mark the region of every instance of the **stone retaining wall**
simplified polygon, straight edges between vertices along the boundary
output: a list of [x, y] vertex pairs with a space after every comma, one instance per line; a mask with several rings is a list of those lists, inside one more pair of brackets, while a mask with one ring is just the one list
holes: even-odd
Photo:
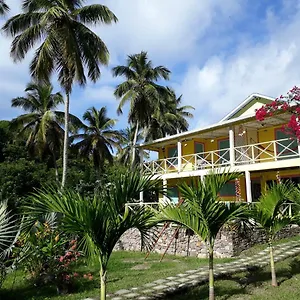
[[[165, 230], [152, 251], [162, 254], [168, 248], [167, 253], [184, 256], [190, 256], [207, 257], [207, 251], [205, 243], [199, 240], [196, 235], [190, 234], [186, 229], [180, 228], [176, 235], [177, 226], [171, 226]], [[240, 252], [249, 248], [255, 244], [268, 242], [263, 232], [257, 229], [242, 234], [228, 229], [223, 229], [218, 236], [215, 242], [215, 257], [232, 257], [238, 255]], [[141, 237], [139, 231], [135, 229], [131, 229], [122, 236], [115, 248], [116, 250], [140, 251], [145, 249], [141, 244]], [[277, 238], [280, 239], [300, 234], [300, 226], [290, 226], [280, 232]], [[160, 232], [162, 227], [158, 227], [153, 230], [157, 236]], [[152, 238], [155, 239], [153, 234], [151, 234]], [[171, 238], [175, 235], [174, 239]]]

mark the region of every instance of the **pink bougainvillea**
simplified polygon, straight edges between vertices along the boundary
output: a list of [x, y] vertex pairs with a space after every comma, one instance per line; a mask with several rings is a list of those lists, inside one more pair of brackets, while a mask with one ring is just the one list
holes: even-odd
[[295, 86], [288, 92], [286, 96], [281, 95], [278, 99], [277, 97], [273, 102], [267, 104], [256, 110], [256, 119], [259, 121], [263, 121], [266, 117], [270, 117], [277, 113], [283, 112], [287, 112], [291, 113], [291, 116], [289, 122], [283, 126], [282, 130], [288, 134], [300, 140], [300, 88]]

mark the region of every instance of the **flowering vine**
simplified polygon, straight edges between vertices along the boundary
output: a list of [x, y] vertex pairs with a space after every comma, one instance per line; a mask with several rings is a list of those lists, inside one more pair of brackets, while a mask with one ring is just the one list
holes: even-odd
[[256, 119], [259, 121], [263, 121], [267, 117], [273, 116], [275, 114], [281, 112], [290, 112], [291, 116], [288, 124], [284, 125], [282, 129], [284, 131], [291, 136], [297, 138], [300, 142], [300, 87], [295, 86], [288, 92], [286, 96], [281, 95], [280, 97], [275, 99], [273, 102], [266, 104], [259, 109], [256, 110]]

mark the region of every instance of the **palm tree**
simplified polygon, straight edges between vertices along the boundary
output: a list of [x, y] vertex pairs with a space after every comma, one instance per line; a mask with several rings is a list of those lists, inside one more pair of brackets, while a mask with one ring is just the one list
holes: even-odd
[[195, 108], [191, 106], [180, 106], [182, 101], [182, 95], [177, 98], [175, 91], [168, 87], [167, 88], [168, 92], [165, 97], [161, 97], [161, 98], [153, 114], [149, 125], [145, 131], [145, 141], [151, 141], [157, 139], [162, 138], [168, 135], [173, 135], [182, 132], [187, 131], [189, 126], [187, 118], [193, 118], [193, 114], [188, 111]]
[[268, 188], [266, 192], [260, 197], [259, 202], [256, 203], [252, 211], [252, 216], [255, 221], [258, 225], [265, 233], [267, 237], [269, 246], [270, 261], [272, 282], [272, 286], [276, 286], [278, 285], [277, 281], [274, 260], [273, 247], [273, 242], [276, 235], [279, 231], [288, 225], [292, 223], [297, 221], [293, 215], [289, 215], [287, 210], [285, 209], [287, 204], [292, 201], [293, 201], [295, 193], [295, 186], [290, 182], [284, 182], [286, 183], [275, 184]]
[[218, 194], [225, 184], [239, 177], [239, 173], [225, 173], [211, 173], [205, 176], [203, 180], [194, 180], [189, 186], [186, 182], [179, 186], [179, 189], [184, 202], [180, 207], [171, 204], [161, 210], [159, 217], [161, 221], [175, 222], [188, 228], [193, 231], [201, 239], [207, 244], [209, 259], [209, 299], [214, 300], [214, 282], [213, 259], [213, 255], [214, 243], [217, 235], [222, 227], [229, 222], [241, 218], [245, 217], [245, 208], [243, 205], [235, 203], [230, 203], [230, 207], [223, 202], [221, 202]]
[[83, 116], [83, 120], [87, 121], [88, 125], [81, 123], [81, 127], [84, 133], [78, 134], [73, 136], [72, 139], [77, 139], [81, 140], [74, 146], [80, 151], [80, 154], [84, 157], [91, 157], [93, 161], [95, 168], [98, 170], [102, 169], [104, 164], [105, 160], [107, 160], [111, 163], [113, 162], [113, 158], [112, 153], [114, 148], [120, 149], [119, 142], [122, 137], [119, 131], [113, 129], [117, 121], [108, 117], [107, 116], [107, 111], [106, 107], [102, 107], [99, 111], [94, 106], [85, 112]]
[[100, 298], [102, 300], [106, 299], [106, 289], [107, 267], [110, 256], [117, 242], [124, 233], [131, 228], [139, 229], [143, 242], [149, 238], [149, 229], [155, 224], [154, 216], [154, 212], [144, 206], [138, 206], [134, 208], [129, 208], [126, 204], [133, 201], [141, 191], [149, 191], [156, 187], [158, 183], [157, 179], [152, 181], [150, 176], [141, 176], [140, 172], [136, 171], [126, 171], [128, 172], [118, 174], [110, 185], [105, 187], [99, 195], [95, 195], [93, 199], [87, 199], [74, 192], [73, 190], [65, 190], [61, 193], [57, 193], [54, 189], [46, 190], [37, 192], [32, 198], [32, 202], [28, 204], [27, 211], [32, 216], [38, 217], [46, 212], [52, 212], [62, 214], [62, 229], [65, 233], [69, 233], [77, 235], [83, 238], [79, 242], [81, 249], [87, 256], [92, 258], [96, 257], [100, 263], [100, 283], [101, 287]]
[[[13, 129], [17, 128], [20, 134], [28, 134], [26, 145], [28, 150], [31, 155], [37, 154], [41, 157], [48, 152], [52, 155], [54, 165], [56, 172], [56, 177], [58, 181], [57, 165], [56, 164], [57, 155], [60, 151], [62, 146], [64, 131], [61, 126], [63, 122], [63, 113], [56, 110], [58, 106], [64, 102], [61, 93], [53, 93], [53, 88], [51, 84], [29, 83], [24, 91], [27, 93], [26, 97], [19, 97], [12, 99], [12, 107], [18, 107], [28, 112], [13, 119], [11, 125]], [[73, 115], [72, 118], [76, 119]]]
[[2, 16], [6, 14], [9, 10], [9, 6], [6, 4], [4, 0], [0, 0], [0, 16]]
[[59, 1], [49, 0], [23, 0], [23, 12], [13, 17], [7, 21], [3, 28], [6, 33], [14, 38], [11, 48], [11, 55], [15, 61], [20, 61], [24, 59], [28, 51], [36, 45], [40, 45], [36, 51], [30, 65], [31, 76], [36, 79], [48, 82], [51, 76], [54, 72], [58, 72], [58, 81], [66, 93], [65, 108], [65, 130], [63, 156], [63, 166], [62, 187], [64, 187], [67, 175], [69, 119], [69, 110], [70, 96], [74, 82], [82, 86], [86, 85], [87, 77], [95, 83], [101, 75], [100, 64], [107, 65], [109, 58], [109, 52], [101, 38], [91, 30], [88, 26], [95, 25], [101, 23], [110, 24], [117, 21], [116, 17], [106, 6], [98, 4], [83, 6], [85, 0], [63, 0]]
[[[148, 157], [150, 156], [145, 152], [147, 151], [140, 150], [136, 147], [134, 147], [133, 140], [134, 140], [135, 132], [135, 127], [127, 127], [125, 130], [121, 130], [122, 139], [121, 142], [121, 149], [118, 154], [118, 159], [122, 164], [130, 166], [129, 165], [133, 162], [133, 166], [138, 166], [141, 162], [141, 157], [139, 151], [143, 151], [143, 157], [149, 158]], [[143, 136], [141, 132], [139, 132], [137, 136], [136, 142], [138, 143], [142, 141], [143, 140]], [[135, 152], [135, 158], [134, 163], [132, 160], [133, 152]]]
[[[170, 71], [166, 67], [162, 66], [154, 67], [152, 61], [148, 59], [147, 52], [143, 52], [133, 55], [128, 55], [127, 64], [113, 68], [113, 76], [121, 76], [125, 78], [125, 81], [117, 86], [114, 93], [117, 98], [121, 99], [119, 104], [118, 111], [119, 115], [123, 113], [122, 109], [127, 102], [131, 103], [128, 118], [129, 125], [135, 126], [135, 135], [133, 141], [134, 148], [136, 146], [138, 133], [141, 128], [145, 128], [149, 125], [151, 118], [160, 98], [168, 93], [166, 88], [156, 83], [161, 79], [169, 80]], [[135, 161], [136, 153], [133, 150], [132, 161], [132, 165]]]

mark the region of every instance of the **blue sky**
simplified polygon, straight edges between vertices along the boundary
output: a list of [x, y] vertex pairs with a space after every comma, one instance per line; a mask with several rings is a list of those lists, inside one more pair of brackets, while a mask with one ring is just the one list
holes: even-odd
[[[100, 2], [106, 5], [118, 16], [120, 22], [111, 26], [100, 26], [94, 29], [102, 38], [109, 48], [111, 57], [109, 66], [102, 69], [102, 78], [95, 84], [89, 83], [85, 89], [75, 87], [71, 100], [71, 112], [80, 117], [91, 106], [98, 108], [106, 105], [110, 117], [119, 119], [118, 128], [127, 126], [126, 116], [116, 116], [117, 101], [113, 95], [113, 91], [119, 80], [111, 77], [111, 68], [116, 65], [125, 63], [126, 55], [140, 52], [141, 50], [148, 51], [150, 57], [155, 65], [165, 65], [173, 72], [169, 83], [179, 94], [183, 94], [184, 103], [195, 106], [194, 118], [190, 123], [191, 129], [215, 122], [220, 119], [252, 93], [260, 93], [275, 97], [285, 92], [295, 85], [300, 85], [300, 1], [294, 0], [184, 0], [105, 0]], [[14, 64], [9, 56], [10, 39], [1, 34], [0, 39], [0, 119], [10, 119], [20, 114], [20, 110], [10, 107], [10, 101], [14, 97], [23, 95], [24, 86], [30, 81], [28, 69], [31, 52], [23, 63]], [[12, 9], [11, 15], [18, 13], [20, 8], [14, 3], [22, 1], [6, 0]], [[90, 4], [99, 2], [92, 0], [85, 3]], [[5, 20], [0, 20], [1, 27]]]

